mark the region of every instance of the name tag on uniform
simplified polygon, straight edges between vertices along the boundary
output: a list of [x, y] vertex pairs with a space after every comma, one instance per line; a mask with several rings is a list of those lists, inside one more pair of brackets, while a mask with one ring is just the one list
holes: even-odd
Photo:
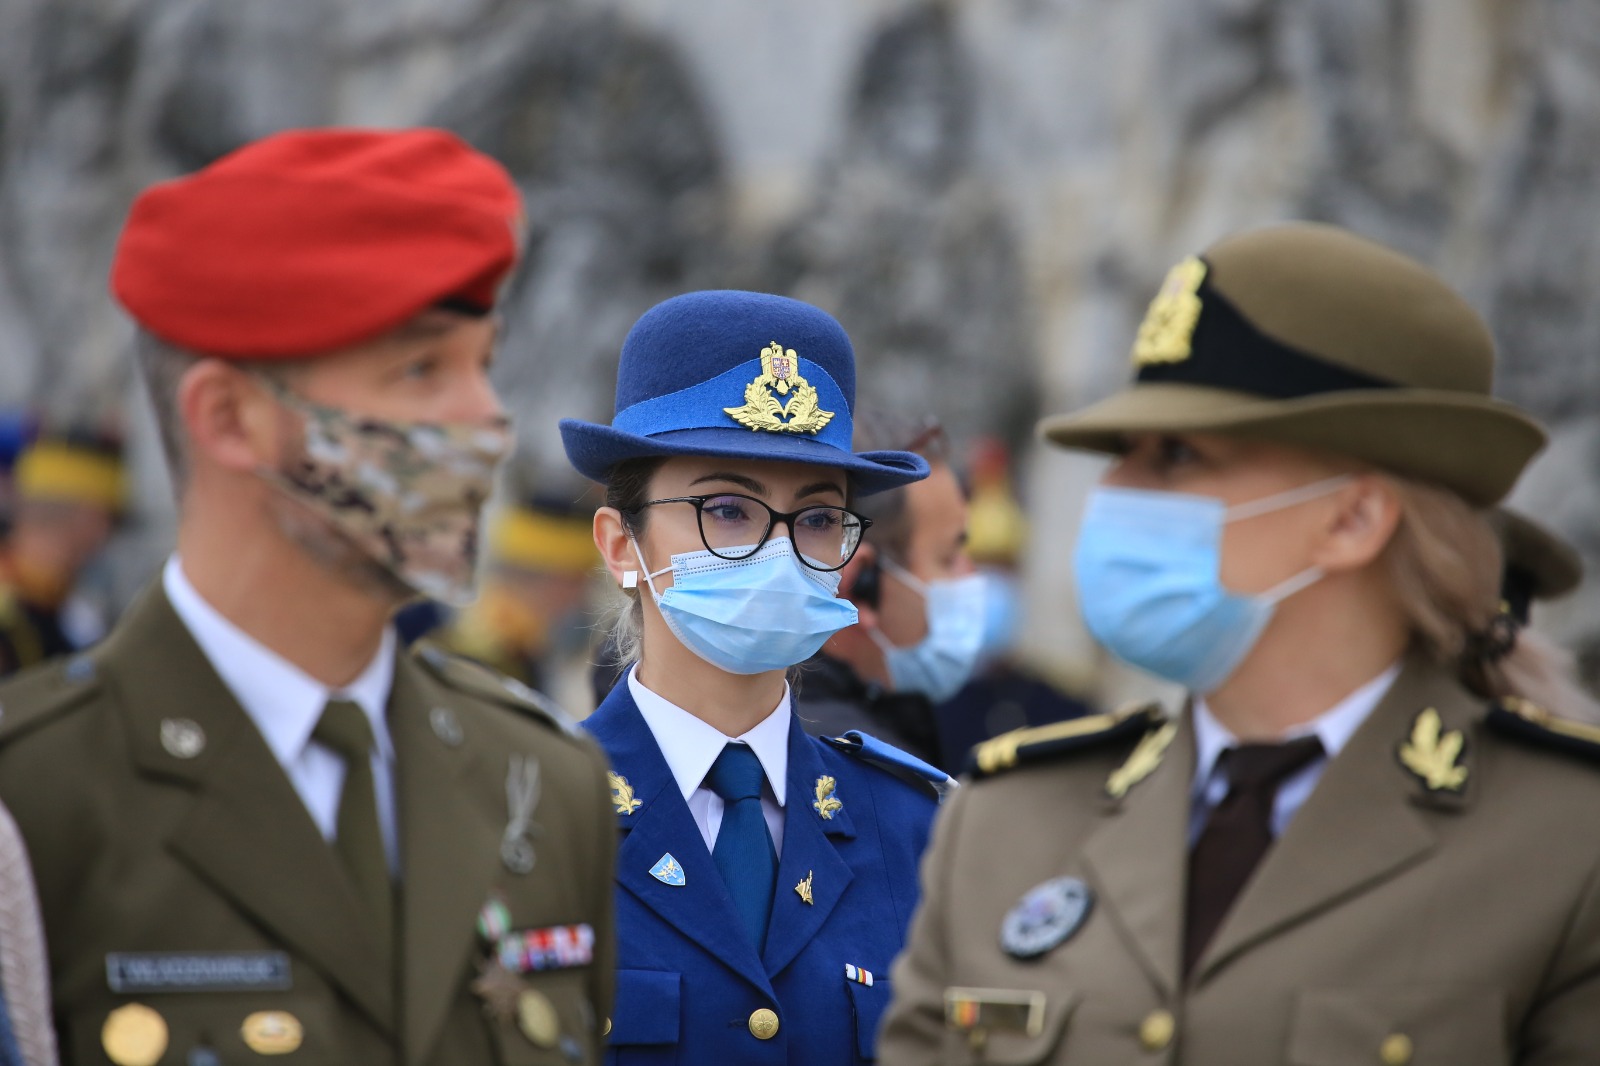
[[1042, 1031], [1046, 998], [1042, 992], [1035, 991], [983, 988], [946, 988], [944, 996], [946, 1025], [952, 1029], [974, 1033], [1007, 1032], [1035, 1038]]
[[279, 991], [291, 989], [292, 982], [289, 956], [283, 952], [208, 953], [158, 952], [154, 953], [111, 953], [106, 956], [107, 982], [113, 993], [146, 994], [171, 992]]

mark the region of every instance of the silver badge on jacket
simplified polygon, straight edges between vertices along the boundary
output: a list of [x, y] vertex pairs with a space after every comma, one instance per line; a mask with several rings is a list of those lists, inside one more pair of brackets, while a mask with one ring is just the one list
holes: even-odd
[[1007, 954], [1020, 959], [1034, 958], [1051, 950], [1068, 939], [1082, 926], [1090, 911], [1093, 900], [1092, 892], [1084, 882], [1074, 877], [1061, 877], [1043, 883], [1030, 890], [1007, 913], [1002, 922], [1000, 944]]

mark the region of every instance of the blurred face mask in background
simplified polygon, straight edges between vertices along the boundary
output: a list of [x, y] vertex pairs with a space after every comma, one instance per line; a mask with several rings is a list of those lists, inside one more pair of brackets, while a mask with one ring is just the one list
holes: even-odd
[[1329, 494], [1350, 480], [1340, 475], [1229, 508], [1215, 498], [1163, 491], [1102, 487], [1091, 492], [1073, 560], [1082, 617], [1095, 639], [1118, 659], [1205, 696], [1229, 679], [1259, 639], [1279, 603], [1321, 579], [1323, 571], [1311, 566], [1258, 596], [1239, 595], [1224, 588], [1220, 576], [1222, 534], [1227, 523], [1292, 507]]
[[881, 569], [923, 597], [928, 629], [927, 635], [915, 645], [904, 648], [894, 646], [882, 632], [875, 628], [868, 633], [883, 653], [894, 690], [921, 693], [937, 704], [954, 696], [974, 673], [984, 642], [989, 578], [977, 572], [958, 578], [926, 582], [886, 557], [881, 557]]

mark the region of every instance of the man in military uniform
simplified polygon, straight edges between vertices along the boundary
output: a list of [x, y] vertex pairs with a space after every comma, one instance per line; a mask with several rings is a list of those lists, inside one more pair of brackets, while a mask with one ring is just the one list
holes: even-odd
[[1117, 456], [1089, 499], [1073, 559], [1084, 621], [1112, 655], [1190, 690], [1177, 715], [1149, 706], [1004, 734], [977, 747], [972, 780], [945, 805], [923, 865], [924, 898], [892, 980], [896, 990], [880, 1043], [881, 1063], [1159, 1063], [1189, 1066], [1379, 1063], [1389, 1066], [1563, 1066], [1594, 1061], [1600, 1042], [1600, 856], [1600, 729], [1575, 720], [1590, 708], [1544, 650], [1500, 622], [1502, 559], [1487, 509], [1502, 499], [1545, 438], [1536, 422], [1492, 396], [1493, 340], [1477, 314], [1428, 270], [1382, 247], [1330, 227], [1297, 223], [1232, 236], [1175, 268], [1138, 333], [1134, 385], [1098, 405], [1044, 423], [1048, 440]]
[[12, 680], [0, 692], [0, 794], [22, 828], [39, 880], [64, 1062], [201, 1066], [281, 1054], [306, 1063], [518, 1064], [598, 1062], [611, 997], [613, 833], [603, 756], [543, 699], [459, 659], [396, 653], [390, 614], [418, 592], [457, 603], [469, 593], [479, 510], [510, 433], [486, 374], [495, 341], [494, 299], [517, 254], [518, 194], [502, 168], [444, 131], [289, 131], [242, 148], [197, 174], [153, 187], [137, 199], [116, 253], [112, 288], [140, 327], [141, 358], [179, 495], [178, 552], [101, 646]]
[[965, 493], [948, 458], [946, 435], [937, 420], [887, 411], [864, 411], [854, 426], [854, 446], [862, 451], [901, 450], [921, 455], [931, 467], [927, 479], [862, 498], [857, 505], [872, 523], [855, 558], [841, 572], [840, 594], [855, 604], [862, 621], [835, 634], [809, 662], [795, 696], [796, 713], [807, 732], [816, 736], [836, 736], [856, 729], [944, 768], [934, 708], [966, 683], [976, 666], [981, 649], [987, 578], [976, 574], [965, 550], [968, 509]]

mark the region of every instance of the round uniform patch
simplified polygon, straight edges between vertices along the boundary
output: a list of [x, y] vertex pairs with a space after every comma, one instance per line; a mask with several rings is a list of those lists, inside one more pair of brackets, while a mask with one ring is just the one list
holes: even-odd
[[1072, 936], [1086, 920], [1093, 902], [1092, 892], [1083, 881], [1072, 877], [1062, 877], [1045, 882], [1028, 891], [1003, 919], [1000, 937], [1000, 945], [1007, 954], [1022, 959], [1037, 957], [1051, 950]]

